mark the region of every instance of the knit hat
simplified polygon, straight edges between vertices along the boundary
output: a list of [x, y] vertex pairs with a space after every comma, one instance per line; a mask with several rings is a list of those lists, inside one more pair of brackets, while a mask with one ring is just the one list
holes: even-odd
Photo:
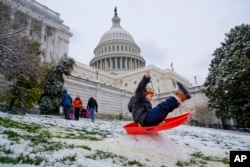
[[145, 88], [144, 93], [146, 95], [150, 94], [154, 95], [154, 92], [150, 84], [147, 84]]

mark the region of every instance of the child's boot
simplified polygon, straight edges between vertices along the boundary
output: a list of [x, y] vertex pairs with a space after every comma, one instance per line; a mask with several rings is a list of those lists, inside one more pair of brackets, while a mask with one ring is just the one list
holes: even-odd
[[175, 95], [180, 98], [180, 101], [183, 102], [186, 100], [191, 98], [190, 94], [189, 93], [185, 87], [179, 82], [177, 82], [178, 89], [176, 93], [175, 91]]

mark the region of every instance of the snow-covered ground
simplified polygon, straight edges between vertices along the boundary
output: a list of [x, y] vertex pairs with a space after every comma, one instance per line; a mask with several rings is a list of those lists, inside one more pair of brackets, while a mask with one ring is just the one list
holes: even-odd
[[188, 126], [189, 125], [183, 125], [170, 130], [146, 135], [127, 135], [122, 126], [128, 122], [115, 120], [113, 121], [97, 120], [93, 123], [88, 119], [81, 118], [80, 121], [74, 121], [64, 120], [63, 117], [51, 116], [31, 115], [27, 114], [25, 116], [15, 115], [0, 112], [0, 166], [6, 167], [13, 166], [29, 167], [30, 166], [55, 166], [98, 167], [102, 166], [109, 167], [129, 166], [156, 167], [191, 166], [224, 167], [229, 167], [229, 156], [230, 150], [250, 150], [250, 133]]

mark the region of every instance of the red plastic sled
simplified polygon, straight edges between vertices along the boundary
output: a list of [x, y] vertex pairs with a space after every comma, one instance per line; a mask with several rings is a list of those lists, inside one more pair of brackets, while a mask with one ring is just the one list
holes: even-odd
[[183, 113], [183, 114], [174, 117], [166, 118], [164, 121], [165, 123], [160, 124], [156, 126], [144, 127], [139, 127], [137, 123], [133, 122], [131, 122], [123, 126], [123, 127], [129, 135], [130, 134], [145, 134], [160, 131], [170, 129], [178, 126], [186, 122], [195, 112], [195, 110], [191, 110], [191, 111]]

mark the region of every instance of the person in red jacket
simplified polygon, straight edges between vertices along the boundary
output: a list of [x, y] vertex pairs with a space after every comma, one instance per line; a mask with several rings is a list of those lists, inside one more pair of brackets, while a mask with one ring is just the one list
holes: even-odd
[[78, 94], [77, 96], [74, 100], [73, 103], [75, 111], [75, 120], [79, 120], [79, 113], [82, 107], [82, 100], [80, 98]]

